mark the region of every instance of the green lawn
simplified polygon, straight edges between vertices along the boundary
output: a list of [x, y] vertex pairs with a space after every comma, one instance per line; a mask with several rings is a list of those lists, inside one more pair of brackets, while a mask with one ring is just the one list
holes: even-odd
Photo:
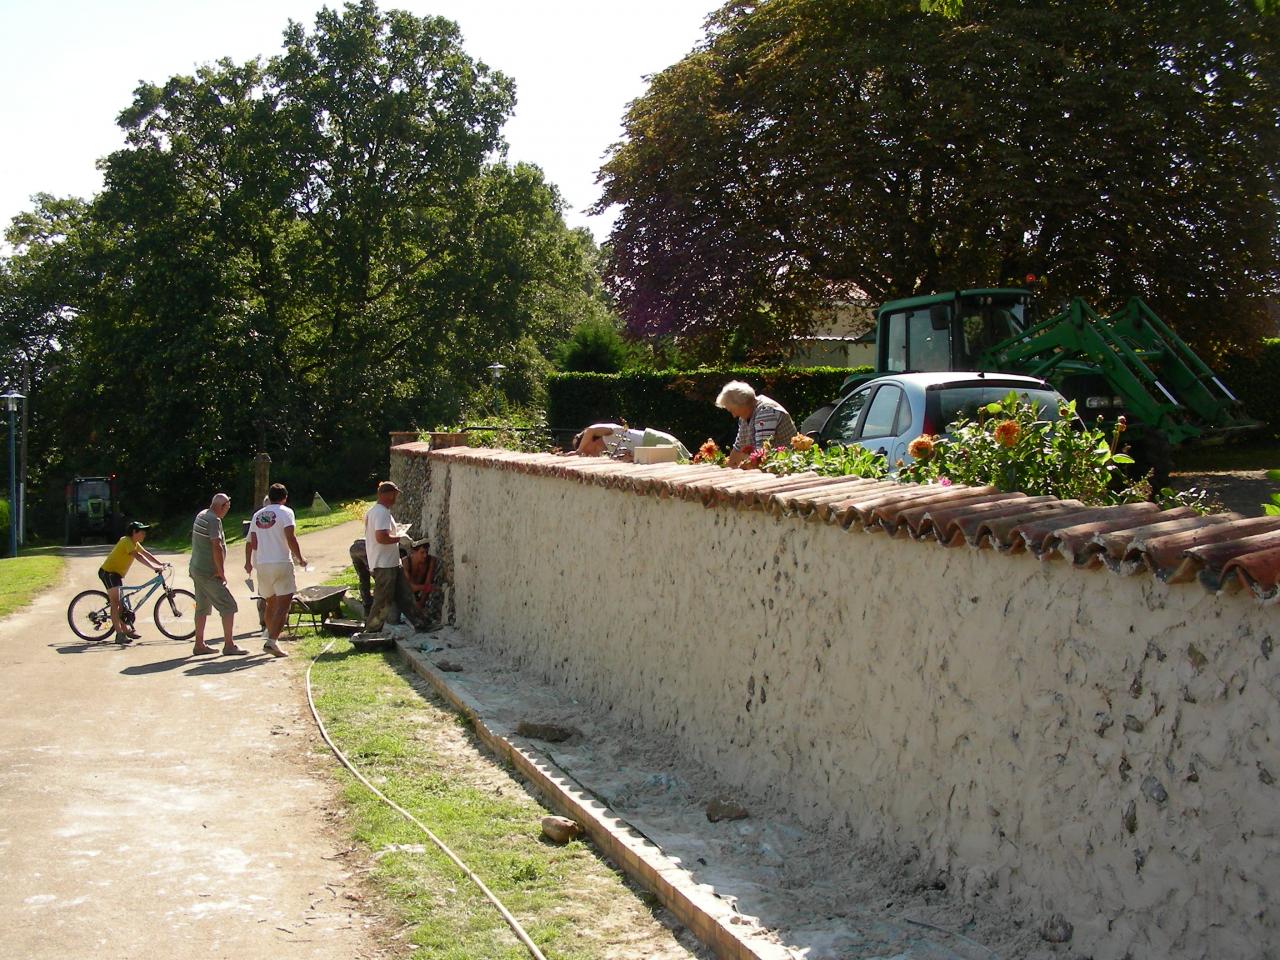
[[6, 616], [30, 602], [40, 593], [55, 584], [60, 578], [64, 562], [63, 557], [42, 553], [30, 555], [20, 555], [15, 558], [0, 559], [0, 617]]
[[[494, 890], [544, 952], [557, 960], [582, 960], [606, 955], [623, 943], [638, 949], [634, 957], [666, 950], [645, 950], [645, 944], [671, 946], [672, 935], [652, 913], [651, 897], [628, 888], [622, 877], [579, 840], [562, 847], [540, 840], [540, 819], [548, 812], [475, 740], [464, 720], [431, 695], [420, 692], [423, 682], [406, 671], [395, 654], [355, 653], [344, 638], [316, 663], [313, 675], [317, 706], [335, 742], [377, 787], [424, 822]], [[408, 927], [413, 960], [466, 960], [527, 957], [495, 910], [421, 832], [375, 798], [344, 769], [334, 766], [343, 788], [351, 835], [376, 854], [372, 877], [388, 908]], [[294, 649], [310, 658], [327, 640], [305, 630]]]
[[[329, 513], [315, 512], [309, 507], [295, 509], [296, 531], [299, 535], [324, 529], [344, 523], [350, 520], [361, 519], [371, 503], [371, 500], [355, 500], [333, 505]], [[151, 552], [189, 553], [190, 543], [192, 516], [170, 518], [158, 523], [156, 530], [149, 532], [144, 545]], [[223, 522], [228, 544], [243, 542], [241, 532], [244, 521], [248, 520], [252, 512], [228, 513]]]

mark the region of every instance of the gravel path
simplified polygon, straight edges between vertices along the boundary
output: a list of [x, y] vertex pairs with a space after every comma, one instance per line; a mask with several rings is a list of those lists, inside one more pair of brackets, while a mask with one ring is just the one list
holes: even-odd
[[1171, 475], [1171, 484], [1175, 489], [1186, 490], [1192, 488], [1208, 490], [1224, 509], [1237, 512], [1248, 517], [1263, 516], [1263, 506], [1273, 492], [1280, 492], [1280, 485], [1267, 479], [1265, 470], [1233, 470], [1235, 471], [1179, 472]]
[[[0, 956], [41, 960], [91, 956], [97, 960], [183, 956], [207, 958], [341, 960], [382, 957], [373, 940], [373, 921], [361, 915], [359, 878], [343, 864], [338, 830], [334, 828], [335, 788], [323, 770], [294, 659], [277, 661], [261, 654], [261, 638], [240, 634], [252, 657], [189, 657], [190, 645], [164, 639], [147, 616], [138, 616], [142, 640], [127, 648], [79, 642], [64, 622], [66, 605], [76, 591], [98, 585], [95, 573], [105, 547], [71, 549], [63, 583], [0, 624], [0, 886]], [[301, 585], [319, 582], [344, 565], [356, 524], [347, 524], [301, 538], [315, 571], [300, 574]], [[256, 627], [256, 617], [240, 575], [230, 580], [241, 606], [239, 630]], [[186, 581], [186, 557], [175, 557], [179, 586]]]

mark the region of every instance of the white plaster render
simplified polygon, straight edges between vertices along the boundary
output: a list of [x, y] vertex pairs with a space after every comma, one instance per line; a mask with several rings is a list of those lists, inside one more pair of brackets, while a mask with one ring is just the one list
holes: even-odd
[[1098, 959], [1272, 957], [1280, 947], [1272, 904], [1280, 883], [1276, 776], [1280, 774], [1280, 672], [1271, 649], [1275, 609], [1185, 586], [1171, 587], [1146, 576], [1123, 578], [986, 550], [948, 549], [752, 512], [719, 509], [433, 458], [423, 506], [422, 526], [450, 555], [454, 614], [465, 634], [580, 699], [671, 737], [677, 748], [730, 781], [818, 825], [837, 825], [897, 856], [914, 851], [953, 877], [952, 889], [1045, 916], [1061, 912], [1075, 928], [1070, 952]]

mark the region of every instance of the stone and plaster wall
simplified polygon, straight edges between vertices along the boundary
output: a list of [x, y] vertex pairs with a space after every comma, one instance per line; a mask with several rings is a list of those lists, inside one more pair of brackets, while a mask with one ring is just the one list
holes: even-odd
[[427, 445], [412, 441], [402, 446], [398, 445], [391, 447], [390, 478], [402, 489], [392, 512], [397, 522], [413, 524], [409, 536], [416, 538], [426, 535], [423, 523], [423, 512], [428, 480], [428, 461], [425, 456], [395, 455], [398, 448], [404, 453], [410, 451], [422, 453], [429, 449]]
[[726, 781], [792, 810], [813, 826], [835, 826], [890, 853], [945, 872], [952, 889], [1045, 919], [1060, 913], [1074, 930], [1066, 957], [1236, 958], [1277, 956], [1280, 933], [1272, 898], [1279, 890], [1280, 671], [1272, 643], [1279, 612], [1247, 599], [984, 550], [950, 549], [789, 519], [488, 468], [403, 447], [392, 460], [431, 462], [422, 498], [424, 529], [445, 550], [456, 623], [469, 637], [579, 699], [670, 737], [676, 748], [715, 769]]

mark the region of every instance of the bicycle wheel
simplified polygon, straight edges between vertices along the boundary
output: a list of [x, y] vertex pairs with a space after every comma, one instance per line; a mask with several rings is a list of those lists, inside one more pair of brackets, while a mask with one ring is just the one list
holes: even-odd
[[184, 589], [171, 589], [166, 596], [163, 592], [156, 602], [154, 609], [155, 623], [162, 634], [174, 640], [186, 640], [192, 638], [195, 632], [194, 616], [195, 598], [193, 593]]
[[86, 590], [74, 597], [67, 609], [68, 624], [76, 635], [85, 641], [102, 641], [113, 632], [113, 626], [108, 595], [102, 590]]

